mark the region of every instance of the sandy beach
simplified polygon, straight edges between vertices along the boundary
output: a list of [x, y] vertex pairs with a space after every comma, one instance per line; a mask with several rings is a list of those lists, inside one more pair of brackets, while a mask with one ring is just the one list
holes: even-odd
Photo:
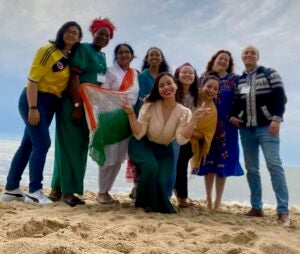
[[226, 253], [230, 254], [247, 253], [293, 254], [300, 253], [300, 210], [291, 207], [291, 226], [285, 227], [277, 224], [275, 211], [269, 208], [265, 210], [265, 218], [249, 218], [243, 215], [250, 207], [234, 204], [224, 204], [219, 212], [212, 213], [207, 210], [203, 201], [196, 201], [199, 207], [180, 209], [178, 214], [172, 215], [153, 213], [144, 213], [135, 209], [131, 201], [126, 194], [113, 195], [118, 202], [112, 205], [100, 205], [95, 200], [95, 192], [86, 192], [83, 197], [88, 204], [72, 208], [60, 201], [47, 206], [33, 205], [17, 201], [7, 202], [0, 202], [0, 254], [20, 253], [41, 254], [88, 254], [109, 253], [113, 254], [122, 253], [140, 254], [195, 253]]

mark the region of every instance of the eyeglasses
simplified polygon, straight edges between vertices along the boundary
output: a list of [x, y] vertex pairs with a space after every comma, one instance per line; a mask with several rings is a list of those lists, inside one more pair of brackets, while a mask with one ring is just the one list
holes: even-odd
[[75, 36], [79, 36], [79, 34], [80, 34], [78, 30], [75, 30], [69, 29], [65, 31], [66, 34], [70, 34]]

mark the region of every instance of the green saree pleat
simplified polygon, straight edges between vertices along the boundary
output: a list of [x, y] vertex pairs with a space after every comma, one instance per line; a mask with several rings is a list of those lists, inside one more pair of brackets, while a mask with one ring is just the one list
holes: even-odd
[[85, 118], [84, 116], [80, 124], [74, 124], [71, 120], [70, 121], [73, 109], [73, 102], [68, 96], [64, 96], [62, 100], [62, 106], [58, 111], [56, 115], [56, 124], [55, 147], [54, 169], [52, 179], [51, 187], [55, 189], [57, 188], [61, 188], [62, 193], [69, 194], [73, 193], [83, 194], [83, 182], [86, 169], [87, 158], [89, 138], [89, 133]]
[[139, 170], [139, 174], [135, 206], [144, 208], [146, 211], [166, 213], [177, 213], [167, 196], [167, 184], [172, 172], [174, 162], [173, 155], [172, 144], [167, 145], [169, 146], [156, 144], [147, 140], [147, 138], [143, 138], [142, 140], [137, 140], [133, 137], [132, 137], [129, 144], [128, 152], [130, 158]]

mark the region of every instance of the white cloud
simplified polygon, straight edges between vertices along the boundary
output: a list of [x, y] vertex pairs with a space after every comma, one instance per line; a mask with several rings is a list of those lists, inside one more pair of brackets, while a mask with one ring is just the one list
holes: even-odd
[[[234, 57], [237, 72], [241, 72], [244, 68], [240, 58], [241, 49], [246, 45], [253, 44], [259, 48], [261, 55], [261, 64], [274, 67], [283, 76], [289, 100], [283, 128], [283, 135], [293, 143], [300, 124], [300, 94], [299, 90], [300, 78], [299, 74], [300, 56], [300, 24], [299, 20], [300, 6], [300, 0], [218, 0], [214, 1], [196, 0], [183, 1], [175, 0], [162, 1], [156, 0], [141, 1], [137, 0], [84, 0], [66, 0], [62, 1], [40, 0], [29, 0], [25, 1], [13, 0], [0, 0], [1, 30], [0, 54], [2, 65], [0, 70], [1, 84], [10, 96], [17, 98], [20, 90], [24, 83], [34, 53], [38, 48], [49, 40], [54, 38], [57, 30], [63, 23], [69, 20], [74, 20], [81, 24], [84, 34], [83, 41], [91, 41], [91, 37], [88, 31], [88, 27], [92, 19], [101, 16], [107, 16], [115, 23], [117, 30], [114, 38], [106, 49], [108, 59], [108, 64], [112, 64], [112, 52], [115, 45], [121, 42], [129, 42], [135, 50], [137, 57], [134, 61], [133, 65], [139, 69], [146, 51], [150, 46], [157, 46], [162, 48], [169, 63], [173, 69], [185, 62], [191, 62], [200, 74], [203, 71], [208, 60], [215, 51], [222, 48], [230, 50]], [[16, 104], [1, 93], [0, 103], [6, 102], [0, 109], [15, 110]]]

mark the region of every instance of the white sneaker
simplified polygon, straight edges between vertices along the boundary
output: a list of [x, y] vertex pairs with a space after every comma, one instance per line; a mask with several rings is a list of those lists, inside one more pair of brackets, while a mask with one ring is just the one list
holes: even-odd
[[11, 190], [12, 191], [4, 189], [0, 198], [1, 201], [11, 201], [15, 200], [20, 201], [24, 201], [26, 194], [23, 192], [18, 188], [17, 189]]
[[40, 204], [42, 205], [54, 203], [43, 193], [42, 189], [39, 190], [35, 191], [36, 192], [26, 194], [26, 196], [24, 202], [29, 203]]

